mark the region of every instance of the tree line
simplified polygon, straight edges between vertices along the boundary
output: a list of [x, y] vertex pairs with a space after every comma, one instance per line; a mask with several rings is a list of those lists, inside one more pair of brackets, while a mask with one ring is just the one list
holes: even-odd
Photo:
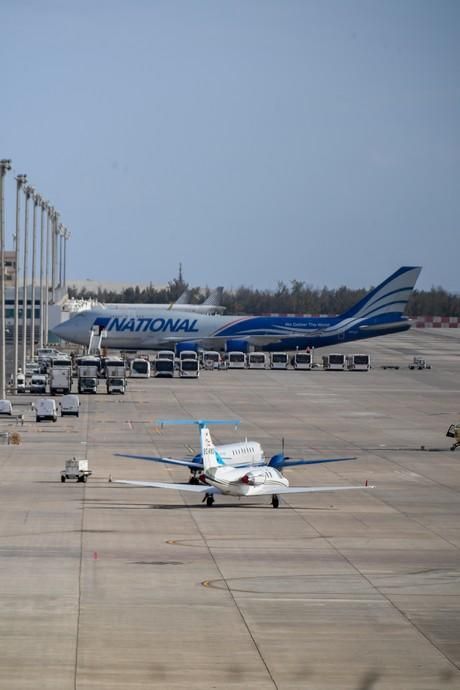
[[[337, 288], [316, 288], [297, 280], [292, 280], [289, 285], [280, 281], [275, 290], [261, 290], [243, 286], [231, 291], [223, 291], [222, 304], [230, 314], [266, 314], [270, 313], [315, 314], [340, 314], [352, 306], [367, 293], [367, 289], [351, 289], [344, 286]], [[69, 296], [74, 298], [94, 299], [102, 303], [159, 303], [172, 304], [188, 285], [177, 278], [168, 283], [165, 289], [155, 289], [152, 284], [144, 288], [137, 286], [124, 289], [120, 292], [100, 289], [96, 292], [69, 287]], [[407, 307], [406, 313], [410, 316], [460, 316], [460, 295], [448, 292], [440, 287], [434, 287], [427, 291], [414, 290]], [[201, 303], [210, 291], [190, 287], [190, 303]]]

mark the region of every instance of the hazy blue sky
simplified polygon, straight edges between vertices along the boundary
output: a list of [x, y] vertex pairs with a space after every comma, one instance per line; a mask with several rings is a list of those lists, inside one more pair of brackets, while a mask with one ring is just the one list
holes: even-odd
[[[460, 242], [460, 1], [453, 1], [217, 0], [77, 0], [0, 0], [1, 43], [0, 157], [12, 158], [15, 172], [28, 174], [30, 182], [55, 205], [72, 234], [69, 250], [69, 277], [141, 282], [164, 282], [175, 275], [182, 260], [186, 279], [195, 285], [275, 287], [278, 280], [300, 279], [314, 285], [362, 287], [377, 283], [402, 264], [419, 264], [424, 267], [418, 287], [438, 285], [460, 292], [459, 246]], [[8, 242], [11, 247], [14, 217], [14, 176], [7, 175]]]

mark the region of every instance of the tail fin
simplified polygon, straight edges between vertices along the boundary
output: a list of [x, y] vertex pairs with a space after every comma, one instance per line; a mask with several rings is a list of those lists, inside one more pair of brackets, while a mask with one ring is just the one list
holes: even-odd
[[218, 452], [217, 452], [213, 443], [209, 429], [205, 426], [201, 426], [200, 431], [201, 453], [205, 472], [209, 469], [217, 467], [225, 464]]
[[223, 286], [216, 287], [218, 288], [213, 289], [207, 298], [202, 304], [212, 306], [220, 306], [222, 298], [223, 292]]
[[391, 314], [400, 316], [404, 311], [418, 277], [421, 271], [421, 267], [402, 267], [366, 295], [356, 304], [347, 311], [341, 315], [341, 319], [352, 318], [358, 318], [362, 319]]

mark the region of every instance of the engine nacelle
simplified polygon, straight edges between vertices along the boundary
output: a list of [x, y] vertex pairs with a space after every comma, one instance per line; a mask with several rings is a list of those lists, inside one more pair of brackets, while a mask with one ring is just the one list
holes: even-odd
[[249, 344], [247, 340], [239, 339], [230, 339], [226, 341], [226, 346], [225, 348], [227, 353], [230, 352], [240, 352], [249, 353]]
[[175, 349], [176, 356], [179, 356], [181, 352], [186, 351], [191, 351], [198, 352], [198, 343], [191, 341], [187, 341], [189, 342], [184, 341], [184, 342], [177, 343]]
[[249, 472], [242, 477], [241, 481], [246, 484], [250, 486], [256, 486], [265, 483], [265, 473], [257, 472]]

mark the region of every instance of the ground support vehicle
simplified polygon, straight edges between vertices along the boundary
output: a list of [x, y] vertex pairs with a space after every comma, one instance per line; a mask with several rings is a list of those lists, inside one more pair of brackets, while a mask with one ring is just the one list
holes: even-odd
[[70, 366], [53, 366], [49, 371], [49, 380], [50, 394], [54, 395], [58, 393], [68, 394], [71, 390], [72, 384], [72, 371]]
[[61, 417], [67, 415], [71, 415], [79, 417], [79, 413], [80, 403], [78, 396], [74, 394], [70, 394], [62, 397], [60, 401]]
[[92, 471], [88, 469], [88, 460], [78, 459], [74, 457], [66, 460], [65, 469], [61, 471], [61, 482], [64, 483], [68, 479], [73, 479], [79, 482], [86, 483], [88, 478], [92, 473]]
[[197, 357], [193, 358], [180, 358], [179, 365], [179, 376], [183, 378], [199, 378], [199, 362]]
[[452, 424], [449, 428], [446, 434], [446, 436], [454, 439], [454, 443], [453, 444], [450, 448], [451, 451], [453, 451], [458, 447], [460, 446], [460, 424]]
[[410, 365], [409, 363], [409, 369], [413, 370], [416, 369], [420, 370], [425, 369], [431, 369], [431, 365], [427, 364], [426, 360], [420, 357], [418, 357], [414, 356], [413, 361]]
[[159, 351], [154, 362], [154, 377], [174, 377], [175, 359], [175, 355], [174, 351]]
[[270, 355], [270, 369], [288, 369], [289, 359], [288, 354], [285, 352], [272, 352]]
[[267, 369], [267, 356], [265, 352], [252, 352], [248, 354], [247, 360], [248, 364], [248, 368], [253, 369]]
[[99, 367], [97, 358], [83, 358], [80, 361], [77, 368], [78, 393], [97, 393], [98, 377], [97, 379]]
[[40, 422], [43, 420], [50, 420], [56, 423], [57, 419], [57, 410], [55, 400], [50, 398], [41, 398], [36, 401], [33, 405], [36, 413], [36, 423]]
[[16, 392], [19, 393], [25, 393], [26, 391], [26, 378], [25, 376], [22, 372], [17, 374], [16, 381]]
[[151, 372], [150, 363], [148, 359], [142, 358], [134, 358], [130, 363], [130, 378], [149, 378]]
[[44, 374], [33, 374], [30, 383], [30, 392], [33, 393], [42, 394], [46, 393], [47, 381], [47, 376]]
[[341, 371], [345, 370], [346, 362], [345, 355], [340, 353], [332, 353], [328, 355], [323, 355], [322, 359], [323, 363], [323, 370], [332, 370]]
[[227, 369], [242, 369], [246, 368], [246, 353], [239, 351], [233, 351], [227, 353], [226, 357]]
[[366, 354], [350, 354], [352, 355], [347, 355], [346, 360], [347, 370], [352, 371], [369, 371], [370, 367], [370, 356]]
[[118, 393], [125, 394], [127, 384], [125, 379], [121, 377], [111, 377], [106, 379], [107, 394]]
[[313, 366], [313, 352], [303, 352], [297, 351], [291, 359], [291, 364], [295, 370], [311, 370]]
[[209, 350], [202, 353], [202, 362], [203, 368], [208, 370], [217, 369], [221, 368], [221, 354], [217, 351], [213, 351]]
[[0, 415], [11, 416], [13, 411], [11, 402], [9, 400], [3, 399], [4, 400], [0, 400]]

